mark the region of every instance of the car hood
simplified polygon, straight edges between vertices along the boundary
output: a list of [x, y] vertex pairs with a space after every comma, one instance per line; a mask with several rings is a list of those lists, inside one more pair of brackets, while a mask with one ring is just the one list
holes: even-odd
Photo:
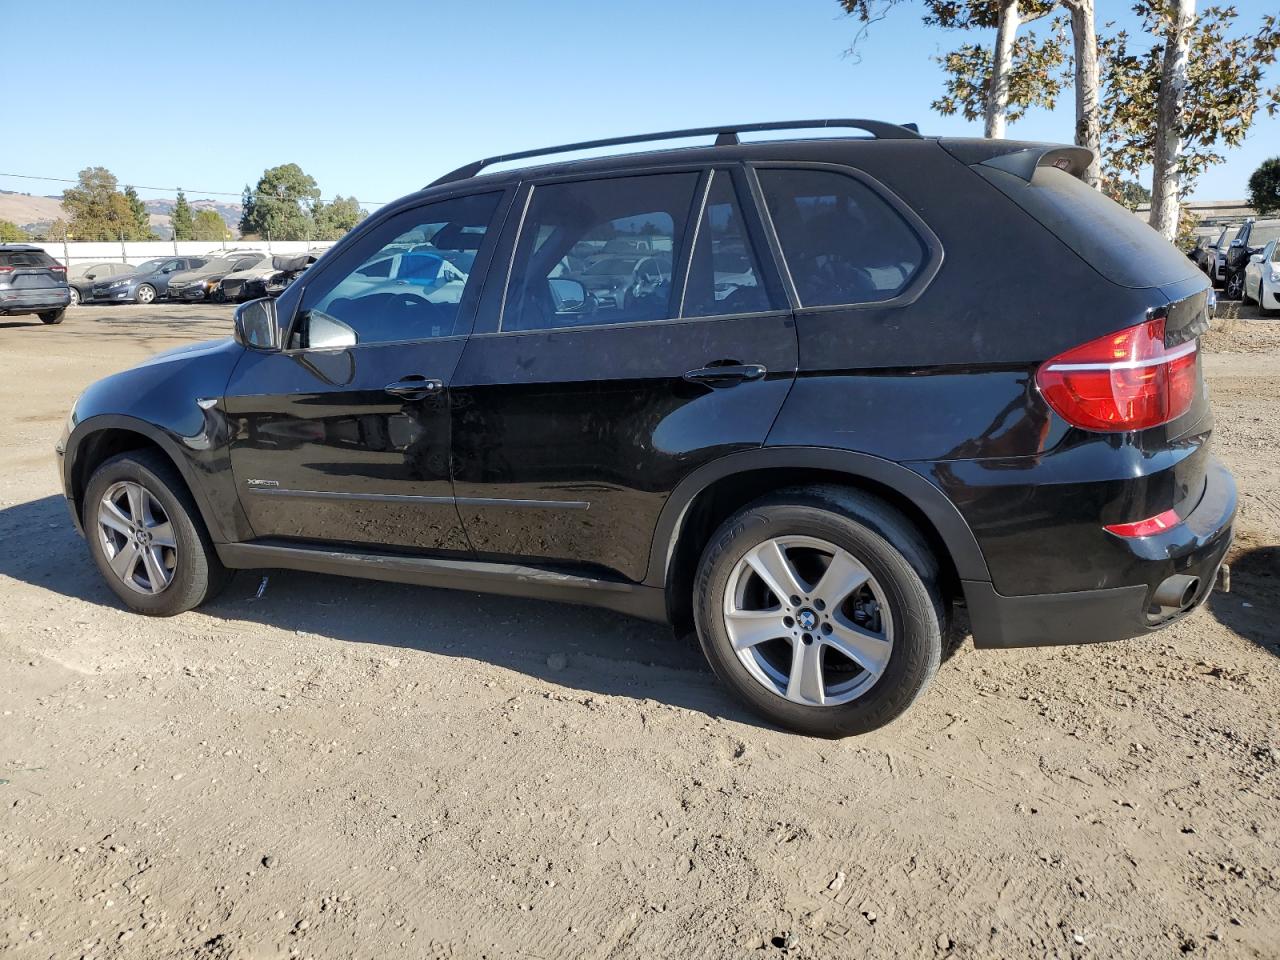
[[136, 369], [161, 364], [170, 363], [176, 360], [186, 360], [208, 355], [230, 352], [242, 353], [242, 348], [230, 337], [177, 347], [158, 353], [129, 369]]
[[225, 275], [225, 269], [202, 267], [176, 272], [169, 276], [169, 284], [174, 284], [220, 277]]

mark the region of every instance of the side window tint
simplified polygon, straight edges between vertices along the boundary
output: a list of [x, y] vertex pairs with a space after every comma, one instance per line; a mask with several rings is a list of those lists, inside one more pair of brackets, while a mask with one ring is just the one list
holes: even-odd
[[924, 264], [927, 250], [913, 230], [890, 205], [857, 179], [832, 171], [805, 170], [760, 170], [759, 175], [769, 211], [802, 307], [873, 302], [889, 299], [901, 292]]
[[674, 317], [678, 305], [673, 294], [673, 268], [679, 259], [699, 175], [693, 172], [616, 178], [538, 186], [534, 189], [516, 251], [500, 328], [507, 331], [659, 320]]
[[502, 194], [488, 193], [443, 201], [402, 212], [365, 234], [335, 263], [308, 286], [290, 346], [295, 348], [325, 345], [357, 345], [437, 338], [465, 333], [459, 307], [465, 294], [478, 280], [471, 271]]
[[770, 307], [769, 298], [762, 281], [758, 259], [750, 243], [731, 175], [721, 170], [714, 173], [698, 230], [689, 272], [683, 316], [694, 317], [767, 311]]

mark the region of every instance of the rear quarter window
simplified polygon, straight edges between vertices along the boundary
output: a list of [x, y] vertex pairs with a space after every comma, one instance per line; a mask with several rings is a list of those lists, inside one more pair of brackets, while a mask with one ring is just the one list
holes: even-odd
[[1105, 278], [1119, 285], [1132, 288], [1147, 288], [1175, 282], [1200, 273], [1196, 265], [1139, 217], [1070, 174], [1052, 167], [1038, 167], [1030, 184], [1016, 176], [979, 164], [974, 169], [1057, 237]]
[[861, 181], [842, 173], [827, 170], [762, 168], [757, 172], [767, 207], [802, 307], [848, 305], [889, 300], [901, 293], [920, 271], [927, 258], [927, 248], [915, 232], [889, 204]]

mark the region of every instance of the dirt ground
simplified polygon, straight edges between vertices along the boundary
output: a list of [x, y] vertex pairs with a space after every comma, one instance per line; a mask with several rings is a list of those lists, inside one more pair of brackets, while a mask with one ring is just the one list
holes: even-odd
[[832, 744], [766, 728], [728, 699], [687, 640], [615, 614], [544, 603], [282, 572], [241, 575], [215, 604], [168, 621], [127, 614], [97, 576], [65, 513], [51, 450], [73, 398], [88, 382], [164, 348], [229, 332], [229, 308], [78, 308], [59, 328], [0, 320], [0, 951], [5, 958], [566, 957], [1280, 957], [1280, 323], [1225, 319], [1206, 340], [1205, 360], [1218, 417], [1217, 447], [1242, 489], [1232, 590], [1165, 633], [1112, 645], [981, 653], [967, 642], [907, 716], [873, 735]]

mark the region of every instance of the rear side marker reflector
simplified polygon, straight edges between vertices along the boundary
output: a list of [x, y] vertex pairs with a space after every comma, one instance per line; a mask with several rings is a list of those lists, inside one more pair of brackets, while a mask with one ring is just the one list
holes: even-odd
[[1175, 511], [1171, 509], [1153, 517], [1136, 522], [1107, 525], [1103, 529], [1118, 536], [1126, 538], [1136, 538], [1152, 536], [1161, 533], [1178, 525], [1182, 520]]
[[1037, 371], [1036, 382], [1047, 403], [1071, 425], [1092, 431], [1119, 432], [1147, 429], [1167, 423], [1186, 413], [1193, 403], [1198, 383], [1198, 343], [1193, 340], [1165, 347], [1165, 321], [1161, 317], [1093, 340], [1050, 359]]

